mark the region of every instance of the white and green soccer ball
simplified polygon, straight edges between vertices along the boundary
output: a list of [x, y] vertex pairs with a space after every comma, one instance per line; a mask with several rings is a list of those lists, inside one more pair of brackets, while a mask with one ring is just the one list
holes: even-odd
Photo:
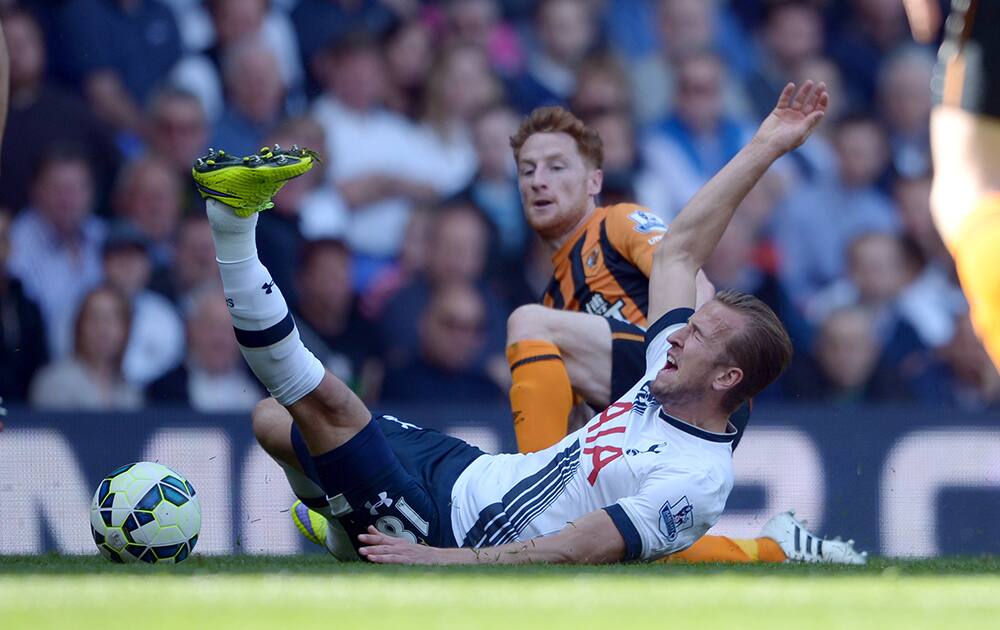
[[192, 485], [178, 473], [160, 464], [148, 462], [139, 462], [119, 467], [101, 481], [92, 501], [90, 516], [93, 537], [101, 554], [113, 562], [120, 563], [143, 561], [149, 563], [179, 563], [189, 556], [196, 544], [201, 524], [201, 510], [199, 500]]

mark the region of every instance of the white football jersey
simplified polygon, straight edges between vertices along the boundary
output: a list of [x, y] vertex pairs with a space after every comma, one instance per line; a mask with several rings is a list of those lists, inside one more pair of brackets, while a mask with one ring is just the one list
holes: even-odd
[[726, 434], [709, 432], [665, 414], [650, 392], [650, 382], [664, 365], [670, 345], [666, 338], [693, 314], [692, 309], [676, 309], [663, 316], [647, 331], [646, 374], [629, 392], [582, 427], [550, 448], [532, 454], [505, 454], [479, 457], [460, 476], [453, 487], [451, 515], [454, 534], [461, 547], [485, 547], [557, 533], [572, 521], [595, 510], [605, 509], [626, 542], [626, 559], [653, 559], [683, 550], [696, 541], [719, 519], [734, 483], [731, 446], [736, 432], [731, 426]]

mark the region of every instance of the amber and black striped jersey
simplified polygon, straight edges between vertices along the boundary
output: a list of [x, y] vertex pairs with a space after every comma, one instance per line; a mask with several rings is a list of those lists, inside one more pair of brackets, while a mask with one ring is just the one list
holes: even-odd
[[648, 307], [648, 282], [655, 247], [668, 228], [660, 218], [645, 208], [634, 204], [618, 204], [596, 209], [586, 224], [582, 225], [552, 257], [554, 273], [542, 301], [545, 306], [565, 310], [584, 312], [646, 327]]

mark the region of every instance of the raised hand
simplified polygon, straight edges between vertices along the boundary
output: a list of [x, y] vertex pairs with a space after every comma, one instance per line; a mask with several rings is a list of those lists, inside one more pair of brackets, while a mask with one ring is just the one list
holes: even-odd
[[753, 138], [754, 143], [761, 143], [783, 154], [800, 146], [809, 136], [823, 118], [829, 104], [829, 97], [824, 83], [815, 84], [809, 79], [796, 91], [795, 83], [788, 83], [783, 90], [775, 108], [761, 124]]

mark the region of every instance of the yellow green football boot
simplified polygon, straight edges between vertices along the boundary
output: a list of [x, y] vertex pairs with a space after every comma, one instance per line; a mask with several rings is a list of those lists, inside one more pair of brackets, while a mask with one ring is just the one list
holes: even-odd
[[328, 522], [323, 516], [311, 510], [300, 500], [296, 500], [293, 504], [291, 510], [291, 515], [294, 523], [299, 532], [307, 539], [314, 544], [325, 547]]
[[318, 513], [310, 509], [300, 500], [296, 500], [293, 504], [291, 510], [292, 519], [299, 532], [312, 543], [325, 548], [333, 557], [342, 562], [361, 561], [351, 541], [350, 537], [341, 525], [335, 521], [331, 522]]
[[238, 216], [245, 217], [274, 207], [272, 198], [286, 182], [308, 171], [320, 158], [315, 151], [294, 146], [289, 150], [282, 149], [278, 144], [273, 147], [263, 147], [257, 154], [244, 157], [233, 156], [222, 150], [209, 149], [209, 153], [195, 162], [192, 169], [192, 174], [202, 198], [213, 199], [231, 207]]

